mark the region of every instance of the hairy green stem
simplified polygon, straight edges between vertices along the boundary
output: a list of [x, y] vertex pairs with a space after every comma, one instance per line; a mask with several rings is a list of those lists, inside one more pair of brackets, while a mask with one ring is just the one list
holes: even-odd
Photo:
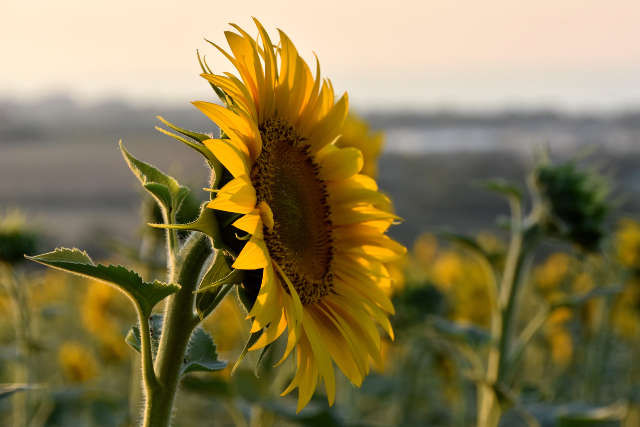
[[503, 409], [496, 389], [500, 387], [507, 387], [507, 376], [512, 368], [513, 356], [512, 346], [515, 332], [518, 299], [532, 252], [537, 242], [537, 229], [534, 225], [526, 228], [520, 201], [513, 197], [510, 201], [511, 213], [511, 235], [509, 247], [500, 285], [498, 305], [492, 312], [492, 332], [493, 340], [498, 345], [490, 350], [486, 374], [486, 381], [478, 386], [478, 425], [482, 427], [494, 427], [498, 425]]
[[[18, 280], [11, 266], [0, 265], [0, 280], [5, 275], [6, 285], [6, 289], [12, 301], [14, 315], [16, 347], [19, 357], [14, 370], [14, 382], [19, 383], [30, 384], [31, 380], [30, 375], [31, 356], [30, 351], [30, 313], [24, 289], [18, 282]], [[14, 427], [22, 427], [28, 425], [28, 396], [26, 392], [15, 393], [12, 399], [13, 409], [12, 420]]]
[[157, 374], [158, 386], [147, 397], [145, 408], [143, 426], [148, 427], [162, 427], [169, 426], [174, 401], [179, 379], [180, 371], [189, 339], [195, 325], [197, 317], [194, 312], [195, 293], [201, 269], [211, 252], [211, 248], [207, 237], [203, 235], [194, 235], [190, 240], [186, 242], [180, 256], [179, 265], [174, 271], [177, 277], [171, 282], [180, 284], [181, 288], [178, 292], [167, 299], [161, 337], [155, 362], [155, 370]]
[[139, 308], [138, 313], [140, 329], [142, 377], [143, 382], [147, 396], [153, 393], [158, 386], [158, 381], [156, 377], [153, 364], [153, 360], [151, 344], [151, 337], [149, 323], [149, 317], [142, 312]]

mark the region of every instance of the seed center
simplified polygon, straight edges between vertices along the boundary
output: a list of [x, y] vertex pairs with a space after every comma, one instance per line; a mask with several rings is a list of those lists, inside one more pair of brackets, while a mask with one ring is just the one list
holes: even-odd
[[304, 140], [296, 135], [293, 128], [279, 119], [271, 119], [266, 121], [259, 127], [263, 143], [262, 150], [251, 171], [251, 179], [256, 190], [258, 201], [267, 203], [272, 210], [274, 223], [273, 229], [264, 228], [264, 238], [271, 257], [282, 269], [295, 288], [303, 304], [314, 303], [329, 293], [332, 286], [331, 265], [333, 253], [330, 214], [326, 186], [318, 176], [319, 166], [313, 162]]

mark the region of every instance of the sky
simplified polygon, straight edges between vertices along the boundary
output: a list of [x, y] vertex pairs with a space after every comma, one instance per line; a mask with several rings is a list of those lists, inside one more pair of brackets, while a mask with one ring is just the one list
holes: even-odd
[[529, 1], [497, 0], [437, 0], [407, 1], [346, 0], [300, 1], [268, 0], [256, 1], [171, 1], [0, 0], [0, 45], [2, 56], [0, 71], [0, 98], [31, 99], [54, 93], [68, 93], [83, 103], [117, 97], [141, 104], [179, 104], [209, 96], [208, 85], [200, 78], [195, 53], [199, 48], [215, 71], [232, 71], [228, 62], [204, 38], [223, 44], [231, 21], [256, 34], [250, 16], [258, 17], [275, 39], [277, 27], [286, 32], [309, 63], [317, 53], [325, 76], [331, 78], [338, 91], [348, 90], [352, 105], [360, 109], [461, 109], [552, 108], [571, 110], [615, 110], [640, 107], [640, 2], [636, 0], [545, 0]]

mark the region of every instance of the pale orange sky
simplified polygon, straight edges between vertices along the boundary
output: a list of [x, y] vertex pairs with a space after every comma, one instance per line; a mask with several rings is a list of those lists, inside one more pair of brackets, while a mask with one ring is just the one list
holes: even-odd
[[439, 0], [411, 1], [404, 0], [372, 1], [329, 0], [318, 2], [268, 0], [260, 1], [88, 1], [84, 0], [34, 1], [0, 0], [2, 63], [0, 70], [0, 97], [34, 97], [54, 91], [68, 91], [81, 101], [119, 95], [140, 102], [182, 103], [209, 96], [206, 85], [198, 76], [195, 48], [206, 53], [211, 66], [220, 71], [231, 70], [225, 59], [203, 41], [204, 37], [222, 43], [228, 22], [235, 22], [253, 31], [250, 16], [257, 16], [274, 36], [276, 27], [286, 31], [307, 59], [317, 52], [325, 75], [331, 78], [338, 89], [349, 91], [354, 105], [361, 108], [447, 106], [465, 108], [513, 106], [553, 106], [572, 109], [640, 107], [640, 1], [624, 0], [451, 1]]

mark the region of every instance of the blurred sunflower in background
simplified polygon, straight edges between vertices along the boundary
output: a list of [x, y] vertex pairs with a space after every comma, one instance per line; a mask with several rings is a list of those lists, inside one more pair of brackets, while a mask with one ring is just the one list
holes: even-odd
[[260, 290], [248, 316], [253, 319], [251, 332], [264, 331], [251, 350], [262, 348], [275, 340], [288, 330], [287, 346], [280, 363], [296, 350], [296, 374], [283, 395], [298, 387], [298, 412], [308, 403], [320, 378], [324, 383], [329, 403], [333, 404], [335, 397], [334, 362], [352, 383], [359, 386], [370, 369], [370, 359], [380, 360], [381, 346], [378, 324], [392, 337], [393, 333], [388, 317], [395, 311], [384, 289], [390, 287], [391, 277], [386, 264], [403, 256], [405, 248], [384, 234], [397, 217], [393, 214], [390, 200], [379, 191], [375, 180], [361, 173], [364, 163], [362, 151], [352, 146], [341, 148], [336, 144], [348, 111], [347, 94], [336, 101], [331, 81], [321, 79], [318, 63], [314, 75], [286, 34], [279, 30], [280, 41], [277, 48], [257, 19], [261, 44], [235, 24], [237, 32], [225, 32], [231, 54], [215, 45], [234, 65], [240, 76], [205, 73], [203, 77], [225, 93], [227, 107], [205, 102], [194, 102], [195, 106], [220, 127], [223, 138], [204, 141], [205, 145], [233, 176], [218, 192], [208, 206], [213, 209], [240, 214], [232, 225], [251, 236], [232, 265], [238, 270], [261, 270]]
[[97, 375], [98, 369], [98, 365], [93, 355], [88, 348], [77, 342], [69, 341], [63, 343], [60, 347], [58, 353], [58, 359], [62, 374], [67, 381], [74, 383], [83, 383], [92, 379]]
[[119, 290], [90, 279], [86, 279], [88, 286], [80, 308], [83, 326], [99, 343], [101, 356], [107, 361], [119, 361], [124, 359], [129, 355], [127, 346], [122, 338], [123, 327], [120, 319], [128, 319], [127, 302]]

